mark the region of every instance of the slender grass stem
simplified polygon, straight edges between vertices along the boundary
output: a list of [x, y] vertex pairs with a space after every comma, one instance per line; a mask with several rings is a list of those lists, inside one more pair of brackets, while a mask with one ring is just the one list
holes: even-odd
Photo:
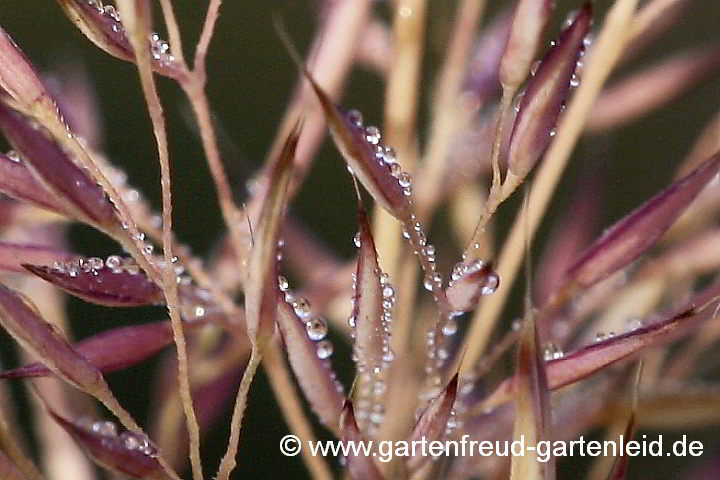
[[163, 110], [153, 76], [150, 56], [146, 44], [150, 29], [149, 9], [145, 3], [126, 0], [119, 3], [123, 10], [132, 14], [123, 17], [130, 20], [128, 28], [135, 51], [140, 78], [156, 140], [161, 171], [162, 205], [163, 218], [162, 233], [165, 267], [162, 272], [163, 288], [170, 316], [174, 339], [177, 351], [179, 390], [185, 415], [190, 444], [190, 458], [194, 480], [203, 480], [202, 466], [200, 455], [200, 432], [192, 401], [186, 341], [183, 329], [177, 285], [177, 275], [174, 268], [172, 222], [172, 194], [170, 174], [170, 163], [167, 136]]
[[227, 450], [222, 459], [215, 477], [216, 480], [229, 480], [229, 476], [236, 466], [236, 457], [238, 449], [241, 427], [244, 414], [247, 404], [248, 393], [257, 369], [261, 362], [262, 358], [262, 354], [255, 349], [253, 349], [241, 381], [237, 394], [232, 416], [230, 428], [230, 436]]

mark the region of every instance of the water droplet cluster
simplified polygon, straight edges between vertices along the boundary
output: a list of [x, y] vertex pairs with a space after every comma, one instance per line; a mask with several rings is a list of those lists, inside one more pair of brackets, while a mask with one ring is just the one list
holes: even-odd
[[482, 260], [475, 260], [469, 263], [463, 262], [459, 262], [454, 266], [449, 284], [451, 286], [474, 274], [481, 272], [484, 270], [488, 270], [481, 283], [478, 287], [481, 295], [491, 295], [496, 291], [499, 285], [499, 277], [497, 273], [493, 271], [488, 263]]
[[362, 114], [356, 110], [350, 110], [346, 116], [347, 120], [351, 127], [362, 131], [362, 135], [364, 139], [371, 147], [375, 158], [378, 164], [387, 168], [403, 190], [403, 194], [407, 197], [412, 196], [412, 182], [411, 177], [406, 171], [405, 173], [397, 160], [395, 150], [391, 147], [385, 146], [380, 142], [382, 135], [378, 127], [374, 126], [364, 126]]
[[316, 355], [327, 369], [338, 392], [343, 393], [344, 389], [337, 379], [334, 371], [332, 371], [329, 360], [333, 353], [334, 349], [332, 343], [326, 338], [329, 330], [328, 325], [325, 319], [321, 317], [313, 317], [310, 302], [303, 298], [295, 298], [293, 293], [286, 278], [282, 276], [278, 276], [278, 288], [283, 292], [285, 301], [292, 306], [294, 312], [298, 319], [304, 323], [305, 328], [308, 339], [314, 342]]
[[105, 260], [98, 257], [81, 257], [77, 259], [63, 262], [55, 262], [51, 268], [55, 273], [64, 274], [73, 277], [77, 277], [81, 274], [86, 274], [99, 275], [102, 270], [106, 269], [114, 274], [120, 274], [125, 273], [131, 275], [138, 275], [142, 271], [133, 258], [111, 255]]
[[[112, 31], [118, 34], [124, 34], [125, 32], [120, 16], [117, 10], [113, 5], [104, 3], [100, 0], [86, 0], [88, 5], [96, 9], [98, 13], [102, 15], [105, 20], [110, 23], [110, 27]], [[161, 64], [166, 65], [175, 61], [175, 57], [170, 54], [168, 43], [160, 38], [157, 33], [151, 33], [149, 39], [150, 52], [153, 58]]]
[[109, 447], [114, 446], [119, 444], [128, 450], [136, 451], [148, 456], [153, 456], [157, 455], [157, 451], [146, 435], [128, 431], [118, 434], [118, 430], [116, 424], [110, 421], [93, 421], [85, 417], [82, 417], [73, 423], [78, 427], [101, 437], [101, 442]]
[[543, 348], [543, 357], [545, 361], [555, 360], [563, 358], [564, 354], [563, 350], [559, 347], [553, 343], [546, 343]]
[[17, 152], [13, 150], [10, 150], [5, 154], [7, 158], [11, 161], [15, 163], [21, 163], [21, 159]]
[[609, 331], [611, 332], [603, 333], [605, 332], [600, 332], [596, 333], [595, 340], [595, 342], [603, 342], [611, 339], [615, 337], [615, 332]]
[[[355, 408], [355, 415], [359, 428], [363, 429], [367, 434], [373, 437], [384, 420], [386, 384], [386, 376], [394, 356], [390, 344], [392, 325], [392, 310], [396, 302], [395, 290], [391, 283], [387, 274], [376, 269], [372, 274], [377, 280], [379, 289], [382, 293], [382, 312], [381, 317], [375, 320], [374, 326], [375, 330], [382, 338], [382, 358], [375, 358], [365, 355], [359, 342], [354, 342], [352, 358], [356, 365], [357, 373]], [[352, 315], [347, 321], [353, 330], [351, 335], [355, 340], [357, 333], [357, 319]], [[357, 292], [357, 275], [353, 273], [353, 290]], [[353, 295], [353, 303], [357, 296]]]

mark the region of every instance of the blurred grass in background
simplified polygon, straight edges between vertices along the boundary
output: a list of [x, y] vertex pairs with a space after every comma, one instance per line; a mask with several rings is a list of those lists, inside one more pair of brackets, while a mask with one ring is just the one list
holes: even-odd
[[[287, 2], [225, 1], [208, 60], [208, 92], [226, 149], [224, 159], [239, 200], [245, 197], [244, 186], [252, 173], [264, 160], [298, 76], [272, 27], [272, 15], [280, 12], [292, 37], [304, 52], [316, 25], [314, 0]], [[135, 67], [110, 57], [86, 40], [51, 0], [1, 0], [0, 25], [10, 33], [36, 66], [46, 73], [84, 71], [93, 83], [104, 130], [104, 149], [115, 164], [124, 168], [133, 184], [158, 207], [160, 203], [159, 171], [155, 145]], [[607, 172], [602, 224], [607, 226], [664, 186], [702, 128], [720, 107], [720, 81], [710, 81], [695, 88], [678, 100], [630, 126], [582, 140], [535, 247], [540, 249], [545, 235], [579, 171], [588, 162], [602, 162]], [[175, 208], [174, 228], [181, 240], [191, 245], [198, 254], [209, 255], [224, 231], [211, 179], [182, 94], [170, 80], [159, 80], [169, 129]], [[326, 142], [303, 189], [290, 209], [339, 255], [348, 259], [354, 252], [350, 240], [355, 230], [354, 194], [344, 166], [335, 150]], [[254, 384], [243, 434], [240, 467], [234, 478], [281, 478], [291, 471], [296, 479], [306, 475], [300, 458], [281, 457], [276, 444], [287, 431], [263, 375]], [[632, 70], [683, 48], [720, 42], [717, 27], [720, 5], [716, 0], [698, 0], [689, 14], [666, 37], [618, 72]], [[427, 35], [420, 125], [422, 138], [432, 86], [454, 15], [456, 1], [429, 0]], [[110, 326], [155, 319], [162, 315], [162, 309], [106, 309], [71, 300], [70, 318], [78, 338], [106, 329]], [[151, 413], [147, 411], [154, 361], [109, 377], [120, 400], [144, 424]], [[382, 124], [383, 81], [376, 74], [356, 68], [346, 89], [343, 104], [360, 109], [369, 123]], [[194, 46], [201, 26], [206, 2], [174, 1], [186, 48]], [[117, 253], [117, 246], [88, 228], [73, 227], [72, 238], [76, 251], [99, 256]], [[203, 445], [209, 475], [226, 446], [226, 420]], [[333, 358], [344, 381], [351, 369], [348, 350], [340, 348]], [[557, 12], [568, 11], [580, 2], [558, 1]], [[0, 347], [6, 364], [11, 343], [4, 335]], [[501, 209], [499, 219], [510, 218], [517, 201]], [[490, 2], [488, 18], [501, 7], [503, 2]], [[387, 4], [378, 1], [377, 12], [388, 18]], [[595, 3], [600, 16], [611, 2], [599, 1]], [[430, 234], [440, 244], [443, 235], [438, 231]], [[657, 468], [657, 459], [646, 459]]]

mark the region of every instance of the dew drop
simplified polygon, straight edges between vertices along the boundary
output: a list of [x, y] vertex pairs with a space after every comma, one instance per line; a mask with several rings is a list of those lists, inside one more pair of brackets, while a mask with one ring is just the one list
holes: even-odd
[[427, 273], [424, 278], [424, 288], [429, 291], [433, 291], [442, 288], [442, 278], [441, 274], [437, 273]]
[[375, 126], [368, 126], [365, 130], [365, 139], [370, 143], [374, 145], [378, 144], [381, 138], [381, 134], [379, 129]]
[[91, 427], [91, 431], [99, 434], [105, 436], [117, 436], [117, 426], [113, 422], [109, 421], [98, 421], [93, 423]]
[[362, 233], [358, 232], [354, 235], [353, 240], [353, 244], [358, 248], [360, 248], [362, 244], [361, 239], [361, 234]]
[[644, 324], [643, 320], [638, 318], [630, 318], [626, 323], [626, 332], [630, 332], [643, 328]]
[[297, 316], [303, 319], [309, 317], [310, 313], [310, 306], [309, 302], [305, 299], [301, 299], [294, 301], [292, 305]]
[[350, 110], [347, 114], [347, 118], [350, 123], [351, 124], [357, 127], [362, 127], [363, 121], [363, 117], [361, 113], [357, 110]]
[[558, 346], [553, 343], [547, 343], [543, 349], [543, 358], [547, 361], [558, 359], [564, 357], [564, 352]]
[[119, 273], [122, 265], [122, 258], [116, 255], [112, 255], [108, 257], [105, 262], [105, 265], [115, 273]]
[[406, 188], [410, 187], [411, 185], [411, 178], [409, 174], [405, 172], [398, 177], [398, 183], [401, 187]]
[[328, 332], [328, 328], [327, 323], [323, 318], [318, 317], [313, 319], [306, 322], [306, 328], [307, 334], [310, 339], [314, 341], [318, 341], [324, 339]]
[[386, 298], [392, 298], [395, 294], [394, 290], [392, 286], [388, 284], [386, 284], [383, 289], [383, 297]]
[[15, 163], [21, 163], [21, 160], [19, 156], [15, 151], [11, 150], [6, 153], [6, 157], [11, 161]]
[[488, 274], [484, 284], [481, 288], [480, 293], [483, 295], [490, 295], [494, 293], [497, 289], [499, 285], [499, 275], [493, 271], [492, 273]]
[[442, 331], [445, 336], [450, 336], [454, 335], [457, 331], [458, 328], [457, 323], [455, 320], [448, 320], [443, 327]]
[[384, 146], [383, 157], [383, 161], [387, 164], [391, 165], [396, 163], [396, 154], [395, 150], [391, 147], [386, 146], [385, 148]]
[[531, 67], [531, 75], [533, 75], [534, 76], [537, 72], [538, 69], [541, 64], [541, 62], [542, 61], [538, 60], [534, 62]]
[[328, 359], [332, 355], [333, 351], [333, 346], [329, 341], [325, 340], [321, 340], [321, 341], [317, 343], [317, 348], [316, 353], [319, 359]]

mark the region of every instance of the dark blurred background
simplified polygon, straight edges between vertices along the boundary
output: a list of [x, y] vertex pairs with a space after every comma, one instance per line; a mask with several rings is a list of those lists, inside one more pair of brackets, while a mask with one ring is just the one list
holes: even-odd
[[[296, 81], [295, 70], [272, 28], [272, 14], [281, 13], [291, 36], [304, 52], [317, 24], [316, 1], [300, 0], [289, 2], [225, 1], [208, 60], [208, 93], [215, 115], [229, 146], [226, 167], [240, 198], [244, 197], [244, 185], [265, 158]], [[35, 65], [45, 73], [82, 69], [91, 80], [102, 116], [99, 122], [104, 130], [104, 148], [110, 159], [128, 173], [130, 183], [138, 187], [154, 204], [159, 207], [159, 174], [155, 144], [134, 66], [112, 58], [94, 46], [66, 19], [55, 2], [44, 0], [1, 0], [0, 25], [11, 34]], [[564, 206], [564, 199], [583, 162], [602, 162], [608, 181], [605, 187], [602, 225], [608, 225], [665, 185], [702, 128], [720, 106], [720, 82], [710, 79], [677, 100], [627, 127], [581, 141], [553, 208], [538, 238], [538, 249], [555, 213]], [[175, 206], [175, 231], [200, 254], [209, 255], [224, 231], [212, 184], [184, 97], [172, 82], [162, 78], [160, 85], [169, 127]], [[342, 258], [352, 256], [351, 238], [355, 230], [354, 195], [345, 176], [345, 168], [334, 149], [326, 142], [316, 159], [307, 183], [290, 208]], [[243, 432], [239, 468], [233, 478], [281, 478], [290, 472], [299, 479], [306, 475], [299, 456], [292, 459], [280, 456], [276, 444], [287, 429], [273, 401], [263, 374], [255, 382]], [[720, 4], [714, 0], [697, 0], [688, 14], [661, 40], [620, 71], [627, 71], [693, 45], [719, 44], [718, 23]], [[429, 0], [421, 121], [426, 121], [429, 95], [454, 17], [455, 1]], [[70, 300], [70, 318], [79, 338], [117, 325], [159, 318], [161, 310], [140, 309], [117, 311]], [[368, 122], [382, 124], [383, 80], [375, 74], [356, 67], [345, 90], [343, 104], [361, 109]], [[121, 401], [144, 423], [147, 419], [148, 392], [154, 364], [150, 363], [110, 377]], [[203, 20], [205, 2], [175, 1], [188, 58], [192, 52]], [[87, 228], [73, 227], [71, 234], [74, 248], [81, 253], [100, 256], [117, 253], [117, 246]], [[210, 475], [225, 447], [226, 420], [203, 445]], [[348, 351], [339, 347], [333, 358], [346, 382], [350, 377]], [[4, 364], [15, 361], [8, 340], [4, 335], [0, 345]], [[558, 13], [580, 5], [576, 1], [558, 1]], [[390, 18], [386, 2], [377, 2], [376, 8], [383, 18]], [[489, 2], [489, 17], [506, 2]], [[602, 13], [611, 2], [598, 1], [595, 8]], [[511, 204], [499, 217], [508, 219], [516, 204]], [[648, 473], [642, 478], [669, 478]], [[640, 460], [652, 465], [662, 465], [651, 459]]]

